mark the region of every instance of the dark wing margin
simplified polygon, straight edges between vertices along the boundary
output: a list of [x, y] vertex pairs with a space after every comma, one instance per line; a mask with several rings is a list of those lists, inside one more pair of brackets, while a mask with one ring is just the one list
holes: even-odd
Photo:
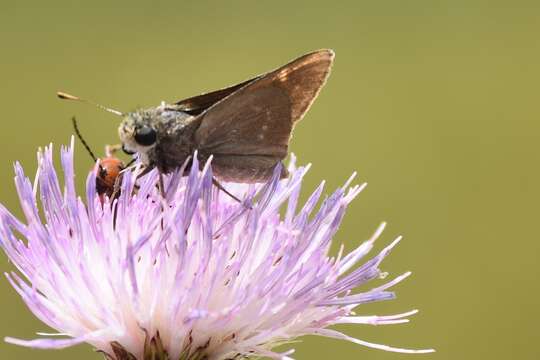
[[178, 110], [182, 111], [194, 116], [200, 114], [205, 111], [213, 105], [243, 87], [257, 79], [258, 78], [253, 78], [238, 84], [232, 86], [196, 96], [181, 100], [174, 104], [178, 106]]
[[325, 83], [330, 71], [334, 56], [332, 50], [320, 50], [304, 55], [273, 71], [247, 82], [200, 114], [200, 125], [195, 134], [195, 143], [202, 157], [214, 156], [212, 166], [217, 176], [229, 181], [246, 182], [257, 182], [266, 180], [271, 176], [274, 166], [287, 156], [289, 140], [295, 123], [301, 119], [312, 103]]

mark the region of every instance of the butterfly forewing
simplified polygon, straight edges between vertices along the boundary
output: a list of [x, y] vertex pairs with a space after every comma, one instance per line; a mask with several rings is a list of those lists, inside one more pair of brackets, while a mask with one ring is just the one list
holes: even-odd
[[239, 89], [245, 86], [249, 83], [255, 81], [257, 77], [238, 84], [222, 89], [199, 95], [185, 99], [179, 101], [174, 104], [178, 106], [178, 110], [185, 112], [191, 115], [198, 115], [206, 110], [219, 101], [230, 95]]
[[331, 50], [321, 50], [301, 57], [276, 70], [247, 82], [217, 102], [200, 115], [200, 125], [195, 134], [195, 143], [202, 157], [215, 156], [212, 165], [217, 175], [226, 180], [245, 182], [257, 182], [267, 179], [271, 174], [274, 166], [287, 155], [288, 145], [294, 125], [304, 115], [324, 84], [329, 73], [334, 55]]

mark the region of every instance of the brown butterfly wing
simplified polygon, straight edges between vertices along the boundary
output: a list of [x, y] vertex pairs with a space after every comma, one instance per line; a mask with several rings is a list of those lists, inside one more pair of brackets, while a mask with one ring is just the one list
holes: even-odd
[[295, 123], [300, 120], [312, 103], [328, 77], [334, 56], [332, 50], [320, 50], [303, 56], [270, 73], [263, 75], [248, 83], [212, 106], [205, 112], [200, 115], [200, 125], [195, 134], [195, 142], [200, 154], [203, 158], [213, 155], [212, 167], [216, 175], [224, 180], [240, 182], [258, 182], [267, 180], [271, 176], [274, 166], [287, 156], [289, 140]]
[[178, 101], [175, 104], [178, 110], [185, 112], [191, 115], [198, 115], [205, 111], [213, 105], [243, 87], [257, 79], [258, 78], [253, 78], [238, 84], [222, 89], [199, 95]]

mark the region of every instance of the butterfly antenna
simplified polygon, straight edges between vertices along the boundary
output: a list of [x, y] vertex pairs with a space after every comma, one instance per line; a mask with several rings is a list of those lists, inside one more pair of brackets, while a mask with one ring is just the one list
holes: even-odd
[[68, 100], [72, 100], [86, 103], [97, 107], [101, 109], [114, 114], [118, 116], [125, 116], [125, 114], [117, 110], [112, 109], [85, 99], [80, 98], [63, 92], [57, 92], [57, 96], [61, 99]]
[[94, 161], [95, 162], [97, 162], [97, 158], [94, 154], [90, 147], [84, 139], [78, 128], [77, 124], [76, 119], [75, 117], [72, 117], [72, 121], [75, 133]]

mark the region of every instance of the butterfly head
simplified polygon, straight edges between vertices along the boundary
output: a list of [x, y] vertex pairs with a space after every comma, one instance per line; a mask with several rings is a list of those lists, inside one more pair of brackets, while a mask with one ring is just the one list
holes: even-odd
[[121, 142], [124, 151], [129, 154], [138, 153], [143, 163], [147, 163], [147, 155], [146, 157], [147, 152], [155, 146], [157, 141], [157, 132], [153, 125], [152, 116], [151, 112], [144, 110], [138, 110], [131, 113], [127, 113], [120, 125], [118, 131]]

